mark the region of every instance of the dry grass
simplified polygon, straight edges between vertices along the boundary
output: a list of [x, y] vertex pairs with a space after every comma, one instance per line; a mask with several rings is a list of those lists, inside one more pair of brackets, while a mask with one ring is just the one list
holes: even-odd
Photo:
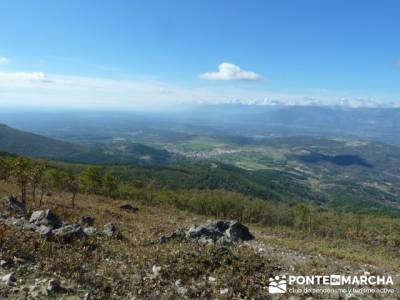
[[[184, 297], [196, 299], [268, 299], [266, 288], [269, 276], [283, 273], [296, 274], [340, 272], [342, 267], [351, 263], [357, 273], [367, 261], [359, 260], [357, 267], [352, 261], [354, 256], [340, 257], [306, 242], [298, 240], [267, 235], [271, 233], [264, 228], [252, 227], [264, 251], [255, 251], [253, 244], [228, 248], [217, 246], [203, 246], [193, 241], [174, 241], [163, 244], [147, 244], [161, 236], [203, 221], [207, 218], [165, 206], [150, 206], [134, 203], [140, 210], [135, 213], [127, 212], [118, 207], [129, 201], [111, 200], [96, 196], [78, 195], [75, 208], [71, 209], [69, 195], [55, 196], [44, 198], [43, 206], [52, 209], [65, 220], [73, 223], [82, 216], [91, 216], [95, 218], [94, 226], [101, 230], [102, 226], [109, 222], [114, 223], [122, 233], [123, 239], [113, 239], [97, 236], [67, 244], [42, 239], [32, 232], [23, 232], [5, 225], [0, 225], [0, 253], [3, 258], [21, 257], [38, 268], [29, 270], [21, 269], [17, 276], [36, 277], [54, 277], [66, 279], [74, 284], [74, 291], [71, 295], [82, 295], [89, 290], [95, 299], [130, 299], [135, 296], [139, 299], [180, 299]], [[15, 190], [15, 186], [3, 184], [0, 188], [0, 198]], [[23, 292], [12, 294], [4, 292], [0, 297], [20, 298]], [[159, 275], [154, 277], [153, 266], [161, 267]], [[302, 257], [299, 250], [309, 254]], [[210, 276], [216, 280], [209, 280]], [[226, 289], [227, 293], [221, 294]]]
[[[144, 299], [179, 299], [183, 293], [190, 298], [213, 298], [217, 296], [221, 299], [237, 296], [261, 298], [265, 296], [265, 286], [270, 275], [276, 269], [267, 258], [240, 247], [226, 248], [218, 246], [203, 246], [193, 241], [174, 241], [164, 244], [148, 245], [149, 241], [157, 239], [161, 235], [170, 233], [193, 224], [202, 222], [205, 218], [167, 207], [138, 205], [139, 211], [135, 213], [124, 211], [118, 207], [127, 201], [117, 200], [113, 201], [95, 196], [79, 195], [76, 201], [76, 208], [72, 209], [67, 195], [45, 198], [43, 206], [52, 209], [65, 220], [73, 222], [82, 216], [91, 216], [95, 218], [95, 227], [101, 229], [104, 224], [111, 222], [115, 224], [124, 236], [122, 240], [99, 237], [93, 237], [83, 241], [78, 241], [68, 244], [62, 244], [42, 239], [32, 232], [25, 232], [0, 224], [0, 252], [3, 258], [21, 257], [38, 266], [40, 274], [49, 275], [70, 280], [77, 284], [78, 289], [90, 291], [96, 299], [128, 299], [134, 296]], [[159, 275], [153, 276], [153, 266], [161, 267]], [[221, 295], [220, 289], [229, 289], [228, 295]], [[208, 276], [216, 277], [216, 282], [209, 282]]]

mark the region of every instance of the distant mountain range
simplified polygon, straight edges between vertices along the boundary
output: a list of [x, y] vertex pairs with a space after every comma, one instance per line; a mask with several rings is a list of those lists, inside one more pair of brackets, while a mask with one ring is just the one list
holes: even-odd
[[379, 101], [374, 99], [352, 98], [343, 98], [336, 100], [329, 100], [311, 97], [299, 97], [301, 98], [281, 99], [277, 100], [277, 99], [268, 98], [251, 100], [241, 99], [235, 99], [219, 104], [232, 104], [247, 105], [268, 106], [289, 107], [298, 106], [309, 107], [313, 106], [322, 107], [329, 107], [356, 108], [398, 108], [400, 104], [393, 102], [387, 102]]
[[268, 106], [232, 104], [214, 105], [200, 106], [195, 109], [190, 110], [184, 115], [180, 116], [182, 121], [203, 126], [207, 125], [223, 134], [236, 134], [246, 136], [253, 136], [270, 137], [304, 135], [360, 138], [374, 140], [390, 144], [400, 145], [400, 108], [350, 108], [339, 106]]
[[163, 138], [169, 141], [189, 135], [231, 135], [271, 137], [302, 135], [359, 138], [372, 140], [400, 146], [400, 108], [390, 107], [351, 108], [342, 106], [299, 106], [220, 104], [211, 105], [183, 106], [177, 109], [164, 112], [103, 112], [99, 111], [87, 112], [0, 112], [0, 121], [16, 128], [62, 140], [80, 144], [89, 144], [109, 142], [117, 138], [122, 138], [147, 145], [153, 139], [159, 140]]

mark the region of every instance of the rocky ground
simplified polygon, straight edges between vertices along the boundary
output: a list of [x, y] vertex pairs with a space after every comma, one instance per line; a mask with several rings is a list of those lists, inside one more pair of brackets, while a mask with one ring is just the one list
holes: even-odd
[[[42, 207], [26, 214], [18, 210], [18, 203], [11, 204], [14, 213], [9, 213], [10, 202], [0, 210], [0, 299], [227, 299], [349, 299], [368, 298], [395, 299], [397, 295], [389, 296], [368, 295], [364, 296], [334, 293], [327, 295], [309, 294], [295, 295], [287, 294], [276, 296], [268, 294], [267, 286], [270, 277], [279, 274], [349, 274], [354, 275], [391, 273], [399, 283], [398, 271], [383, 268], [372, 264], [327, 256], [313, 251], [295, 249], [284, 244], [282, 237], [267, 229], [251, 226], [250, 230], [239, 222], [220, 220], [207, 221], [206, 217], [191, 214], [167, 207], [138, 205], [124, 201], [112, 201], [97, 197], [79, 195], [75, 209], [71, 208], [67, 197], [48, 196]], [[5, 187], [1, 196], [5, 197], [11, 187]]]

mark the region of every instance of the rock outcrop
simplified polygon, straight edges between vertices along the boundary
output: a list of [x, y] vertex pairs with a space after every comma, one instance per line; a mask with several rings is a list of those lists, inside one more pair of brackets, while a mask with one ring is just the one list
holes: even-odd
[[46, 226], [50, 226], [55, 229], [55, 228], [59, 228], [62, 224], [60, 218], [49, 209], [45, 209], [47, 210], [38, 210], [33, 212], [30, 218], [29, 222], [38, 226], [42, 225]]
[[248, 228], [238, 221], [222, 220], [210, 220], [205, 223], [197, 226], [193, 226], [186, 230], [180, 230], [171, 234], [162, 236], [157, 240], [149, 242], [148, 244], [161, 244], [178, 239], [194, 239], [203, 244], [209, 244], [214, 243], [226, 245], [230, 245], [237, 242], [244, 241], [248, 241], [254, 239], [254, 237], [250, 232]]
[[201, 242], [206, 244], [209, 243], [230, 243], [242, 241], [246, 241], [254, 239], [254, 236], [250, 233], [249, 229], [238, 221], [220, 220], [210, 221], [198, 226], [193, 226], [186, 231], [186, 237], [199, 240]]

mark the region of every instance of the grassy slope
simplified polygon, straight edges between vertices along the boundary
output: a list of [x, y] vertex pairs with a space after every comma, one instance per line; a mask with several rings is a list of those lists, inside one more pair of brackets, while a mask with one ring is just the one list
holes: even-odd
[[[78, 195], [76, 209], [72, 210], [69, 205], [69, 194], [61, 197], [45, 198], [45, 206], [53, 209], [65, 219], [72, 222], [84, 215], [94, 216], [97, 229], [107, 222], [114, 222], [125, 237], [123, 240], [91, 239], [85, 242], [63, 245], [39, 239], [34, 233], [16, 233], [15, 229], [0, 224], [0, 256], [5, 259], [13, 256], [25, 258], [27, 267], [21, 269], [30, 274], [24, 274], [17, 270], [16, 277], [25, 278], [28, 283], [38, 277], [55, 277], [70, 280], [70, 285], [76, 287], [70, 294], [81, 294], [91, 289], [94, 296], [100, 299], [136, 297], [150, 299], [180, 299], [175, 282], [180, 279], [183, 286], [188, 289], [187, 296], [198, 299], [213, 298], [225, 299], [235, 296], [262, 298], [266, 295], [265, 287], [269, 276], [273, 274], [343, 274], [350, 269], [352, 274], [362, 274], [365, 270], [375, 274], [393, 274], [400, 266], [400, 258], [392, 254], [390, 258], [387, 253], [359, 245], [340, 242], [301, 237], [287, 231], [255, 226], [250, 227], [257, 237], [256, 241], [229, 249], [214, 246], [208, 247], [201, 246], [194, 242], [186, 242], [174, 241], [166, 244], [146, 245], [147, 241], [157, 239], [160, 235], [170, 233], [180, 228], [204, 221], [205, 217], [177, 210], [167, 206], [153, 206], [139, 205], [139, 212], [132, 214], [119, 209], [118, 205], [125, 202], [120, 200], [109, 201], [101, 197]], [[14, 186], [7, 184], [0, 184], [0, 198], [15, 190]], [[153, 266], [161, 266], [160, 276], [154, 279], [148, 278]], [[3, 286], [0, 290], [0, 295], [11, 296]], [[229, 288], [229, 295], [221, 295], [220, 290]], [[216, 277], [216, 282], [209, 282], [208, 276]], [[38, 266], [34, 271], [29, 269], [29, 264]], [[12, 294], [16, 299], [22, 295], [17, 292]], [[94, 247], [98, 250], [94, 252], [88, 250]]]

